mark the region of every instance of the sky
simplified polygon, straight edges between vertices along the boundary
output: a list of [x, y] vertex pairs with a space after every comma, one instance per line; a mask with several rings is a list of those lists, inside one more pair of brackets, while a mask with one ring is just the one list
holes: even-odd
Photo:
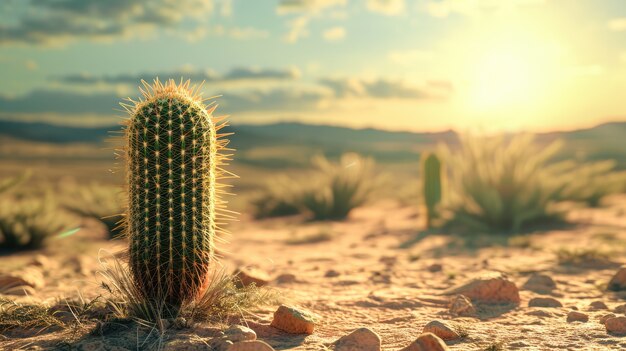
[[626, 0], [615, 0], [1, 0], [0, 5], [0, 118], [24, 121], [45, 121], [64, 124], [103, 125], [116, 123], [125, 116], [118, 104], [125, 97], [137, 98], [140, 80], [191, 79], [195, 84], [204, 81], [204, 96], [218, 95], [219, 113], [229, 115], [232, 124], [290, 121], [395, 130], [436, 131], [446, 130], [545, 131], [583, 128], [609, 121], [626, 121]]

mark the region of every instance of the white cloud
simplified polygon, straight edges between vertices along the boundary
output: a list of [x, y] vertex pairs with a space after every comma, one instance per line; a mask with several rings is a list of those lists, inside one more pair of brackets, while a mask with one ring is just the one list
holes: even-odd
[[433, 53], [429, 51], [417, 50], [408, 50], [404, 51], [392, 51], [388, 53], [388, 58], [392, 63], [402, 65], [408, 65], [413, 64], [417, 62], [430, 60], [434, 57]]
[[336, 41], [340, 41], [344, 39], [346, 35], [346, 29], [342, 27], [338, 26], [329, 29], [324, 32], [323, 35], [324, 39], [331, 42]]
[[626, 17], [624, 18], [616, 18], [609, 21], [608, 24], [609, 29], [613, 31], [626, 31]]
[[529, 5], [536, 5], [545, 3], [548, 0], [437, 0], [439, 1], [429, 0], [425, 5], [425, 9], [427, 13], [434, 17], [444, 18], [453, 13], [457, 13], [465, 15], [479, 15], [487, 12], [510, 11], [514, 10], [520, 6]]
[[391, 16], [395, 15], [399, 15], [405, 11], [405, 0], [367, 0], [367, 9], [373, 12], [381, 13], [382, 14]]
[[279, 4], [277, 9], [277, 13], [281, 15], [285, 14], [294, 13], [317, 13], [324, 10], [336, 7], [343, 6], [347, 4], [348, 0], [282, 0]]
[[289, 43], [293, 43], [297, 42], [300, 38], [309, 36], [308, 24], [309, 22], [309, 17], [305, 16], [300, 16], [302, 17], [297, 17], [288, 22], [289, 32], [284, 36], [285, 41]]

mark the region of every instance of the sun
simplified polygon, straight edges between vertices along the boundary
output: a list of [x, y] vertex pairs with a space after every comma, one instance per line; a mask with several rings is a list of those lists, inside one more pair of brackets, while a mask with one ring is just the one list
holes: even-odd
[[468, 75], [468, 97], [470, 105], [477, 112], [487, 112], [497, 110], [522, 108], [527, 109], [531, 107], [539, 108], [553, 87], [555, 74], [559, 69], [559, 48], [545, 38], [538, 36], [527, 30], [520, 29], [515, 31], [491, 32], [482, 37], [482, 41], [477, 43], [469, 58], [466, 67]]

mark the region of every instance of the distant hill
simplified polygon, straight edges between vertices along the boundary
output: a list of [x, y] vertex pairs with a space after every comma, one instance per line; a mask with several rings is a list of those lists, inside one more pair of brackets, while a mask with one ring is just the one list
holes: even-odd
[[[452, 131], [432, 133], [398, 132], [373, 129], [355, 129], [344, 127], [295, 123], [277, 123], [264, 125], [240, 125], [228, 127], [228, 131], [236, 133], [231, 137], [231, 146], [239, 150], [237, 161], [252, 164], [271, 164], [276, 167], [306, 164], [311, 154], [320, 152], [333, 157], [349, 151], [359, 152], [374, 157], [380, 162], [400, 162], [416, 160], [421, 152], [441, 142], [452, 144], [459, 142], [456, 133]], [[598, 159], [616, 159], [619, 169], [626, 169], [626, 149], [624, 142], [626, 138], [626, 122], [613, 122], [586, 129], [572, 131], [544, 133], [537, 136], [539, 142], [548, 142], [552, 140], [561, 139], [565, 141], [565, 147], [560, 158]], [[120, 130], [120, 126], [98, 127], [83, 127], [63, 126], [44, 123], [35, 123], [0, 120], [0, 141], [3, 136], [26, 141], [59, 144], [79, 143], [84, 144], [103, 144], [106, 139], [117, 134]], [[260, 149], [273, 150], [261, 156], [253, 151]]]

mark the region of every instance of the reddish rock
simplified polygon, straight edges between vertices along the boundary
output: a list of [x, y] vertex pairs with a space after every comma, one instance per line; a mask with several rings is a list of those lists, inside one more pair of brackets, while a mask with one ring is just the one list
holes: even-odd
[[567, 316], [567, 322], [577, 322], [575, 321], [582, 322], [587, 322], [589, 318], [587, 314], [581, 312], [575, 311], [570, 311]]
[[625, 317], [619, 316], [621, 317], [615, 317], [606, 319], [605, 323], [606, 331], [612, 333], [622, 335], [626, 334], [626, 317]]
[[274, 317], [271, 323], [271, 326], [288, 333], [297, 334], [311, 334], [314, 332], [315, 322], [315, 318], [310, 313], [296, 309], [296, 308], [284, 305], [281, 305], [274, 314]]
[[359, 328], [349, 334], [342, 337], [335, 342], [335, 351], [380, 351], [381, 347], [381, 339], [375, 332], [367, 328]]
[[462, 338], [459, 334], [448, 325], [444, 322], [435, 320], [428, 323], [423, 329], [422, 333], [430, 333], [434, 334], [443, 340], [456, 340]]
[[241, 284], [239, 285], [248, 286], [254, 284], [258, 287], [263, 286], [268, 284], [271, 279], [267, 273], [258, 269], [252, 268], [240, 268], [235, 271], [234, 276], [236, 277], [236, 281]]
[[463, 295], [457, 295], [451, 301], [449, 310], [451, 314], [458, 316], [462, 316], [466, 317], [475, 316], [477, 312], [475, 307], [469, 299]]
[[449, 291], [448, 294], [461, 294], [469, 298], [474, 302], [495, 303], [513, 303], [518, 304], [520, 301], [519, 291], [515, 284], [507, 279], [506, 277], [500, 274], [495, 274], [475, 279], [467, 283]]
[[541, 307], [554, 308], [563, 307], [562, 303], [559, 301], [553, 298], [549, 297], [535, 297], [537, 298], [532, 298], [529, 302], [529, 307]]
[[626, 290], [626, 267], [621, 267], [616, 273], [609, 282], [607, 288], [608, 290], [613, 291], [621, 291]]
[[449, 350], [445, 343], [444, 343], [442, 339], [431, 333], [423, 333], [412, 343], [408, 346], [399, 351], [445, 351]]

